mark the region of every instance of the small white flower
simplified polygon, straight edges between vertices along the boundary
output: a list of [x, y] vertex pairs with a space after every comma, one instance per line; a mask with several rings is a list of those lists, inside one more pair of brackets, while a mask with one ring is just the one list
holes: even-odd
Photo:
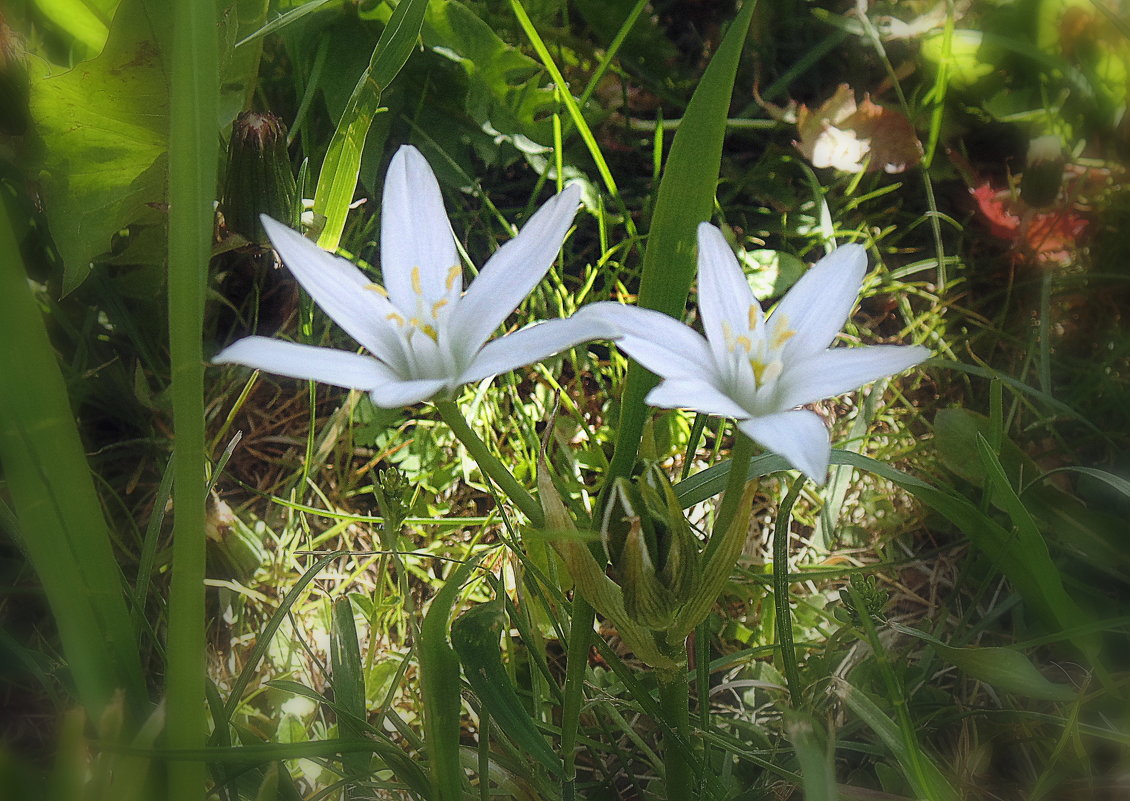
[[798, 406], [834, 396], [911, 367], [930, 354], [921, 346], [876, 346], [828, 349], [855, 304], [866, 269], [866, 253], [860, 245], [844, 245], [818, 262], [795, 284], [767, 319], [752, 293], [738, 261], [718, 229], [704, 222], [698, 229], [698, 302], [706, 338], [667, 315], [643, 308], [604, 303], [588, 307], [618, 329], [617, 346], [663, 380], [647, 395], [647, 403], [661, 408], [684, 408], [735, 419], [742, 432], [818, 482], [825, 480], [830, 456], [829, 435], [819, 416]]
[[356, 266], [323, 250], [298, 233], [266, 217], [262, 218], [269, 237], [290, 271], [321, 308], [372, 355], [366, 355], [251, 336], [235, 343], [215, 356], [214, 363], [237, 363], [287, 376], [368, 391], [376, 405], [393, 409], [451, 393], [461, 386], [541, 360], [582, 342], [608, 335], [603, 323], [584, 314], [540, 323], [487, 343], [488, 338], [548, 272], [578, 209], [580, 187], [570, 186], [542, 206], [513, 239], [499, 248], [464, 294], [462, 271], [438, 183], [426, 160], [414, 147], [404, 146], [394, 155], [386, 179], [382, 205], [381, 266], [385, 286], [374, 285]]

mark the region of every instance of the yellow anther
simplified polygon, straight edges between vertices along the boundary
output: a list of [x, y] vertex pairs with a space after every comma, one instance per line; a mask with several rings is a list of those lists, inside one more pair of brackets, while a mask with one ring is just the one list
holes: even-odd
[[748, 311], [748, 321], [750, 330], [752, 331], [756, 330], [761, 319], [759, 306], [755, 304], [751, 304]]
[[454, 265], [448, 271], [445, 283], [446, 289], [450, 292], [454, 287], [456, 282], [461, 276], [461, 269], [459, 265]]
[[420, 269], [418, 266], [414, 266], [411, 271], [411, 285], [414, 292], [418, 295], [423, 294], [422, 290], [421, 275]]
[[771, 344], [774, 349], [779, 349], [783, 344], [796, 335], [795, 331], [788, 329], [782, 324], [775, 329], [771, 340]]
[[743, 335], [736, 338], [734, 344], [737, 346], [741, 346], [748, 352], [752, 349], [752, 345], [751, 341], [748, 337]]
[[440, 309], [448, 304], [448, 299], [441, 299], [432, 305], [431, 310], [431, 314], [434, 319], [438, 319], [438, 314]]
[[383, 287], [375, 283], [368, 283], [364, 288], [375, 292], [383, 297], [387, 299], [388, 298], [388, 294], [387, 290]]
[[393, 321], [398, 325], [402, 327], [406, 324], [403, 316], [395, 312], [391, 312], [386, 315], [386, 319]]
[[794, 336], [797, 333], [789, 328], [787, 318], [778, 311], [773, 316], [770, 320], [772, 331], [770, 339], [770, 346], [775, 349], [779, 349], [782, 345]]

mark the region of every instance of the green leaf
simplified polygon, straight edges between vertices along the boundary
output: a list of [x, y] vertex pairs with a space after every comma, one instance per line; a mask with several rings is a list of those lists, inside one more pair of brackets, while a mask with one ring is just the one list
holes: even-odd
[[953, 787], [930, 758], [919, 749], [914, 732], [902, 732], [896, 723], [884, 713], [871, 697], [842, 679], [834, 679], [834, 689], [851, 710], [863, 720], [865, 724], [877, 734], [899, 763], [916, 796], [931, 801], [958, 801], [958, 796]]
[[787, 710], [784, 719], [785, 728], [799, 764], [805, 801], [836, 801], [840, 798], [836, 784], [834, 758], [835, 748], [828, 748], [828, 737], [823, 725], [815, 718], [795, 710]]
[[112, 549], [111, 533], [105, 519], [68, 398], [66, 385], [26, 276], [22, 259], [6, 215], [0, 212], [0, 319], [4, 324], [5, 345], [0, 350], [0, 460], [18, 526], [18, 539], [44, 587], [80, 699], [90, 713], [97, 716], [119, 687], [126, 690], [129, 702], [139, 714], [146, 698], [136, 639], [122, 592], [122, 577]]
[[[721, 160], [722, 146], [737, 67], [756, 3], [748, 2], [743, 5], [698, 84], [675, 135], [660, 184], [643, 263], [638, 301], [640, 306], [657, 310], [677, 318], [682, 317], [696, 266], [696, 231], [698, 224], [710, 219]], [[614, 457], [607, 473], [611, 477], [628, 475], [635, 460], [647, 412], [644, 398], [657, 379], [637, 363], [631, 362], [624, 389]]]
[[424, 731], [433, 792], [431, 797], [438, 801], [462, 801], [464, 776], [459, 757], [459, 741], [461, 729], [460, 714], [461, 709], [459, 660], [448, 638], [448, 625], [458, 592], [477, 564], [477, 559], [462, 563], [447, 579], [430, 603], [420, 630], [419, 655], [420, 686], [424, 704]]
[[98, 53], [105, 45], [118, 0], [36, 0], [35, 4], [44, 15], [75, 39], [80, 48], [90, 55]]
[[461, 663], [468, 682], [482, 703], [482, 711], [490, 715], [497, 727], [524, 752], [530, 754], [553, 774], [560, 775], [562, 771], [562, 760], [548, 745], [519, 698], [501, 658], [500, 640], [506, 615], [497, 604], [480, 604], [468, 610], [453, 623], [451, 631], [452, 643]]
[[358, 80], [332, 137], [319, 176], [314, 199], [314, 213], [326, 217], [326, 222], [317, 244], [330, 251], [338, 246], [357, 183], [365, 141], [374, 116], [377, 112], [382, 91], [395, 77], [409, 57], [420, 33], [428, 0], [402, 0], [387, 23], [373, 51], [368, 66]]
[[1054, 701], [1071, 701], [1077, 696], [1073, 687], [1052, 682], [1042, 675], [1030, 661], [1019, 651], [1001, 647], [953, 647], [926, 633], [906, 626], [891, 624], [897, 631], [927, 641], [938, 653], [942, 659], [956, 666], [970, 676], [993, 686], [1002, 691], [1036, 699]]
[[115, 17], [104, 49], [97, 57], [67, 72], [32, 80], [31, 111], [44, 146], [42, 161], [38, 164], [45, 207], [53, 237], [64, 262], [64, 290], [71, 291], [87, 276], [94, 257], [110, 249], [112, 235], [138, 218], [150, 206], [165, 203], [166, 168], [163, 157], [167, 150], [168, 100], [164, 59], [154, 19], [145, 0], [125, 0]]
[[[350, 714], [338, 724], [344, 736], [362, 737], [363, 733], [360, 727], [352, 723], [353, 719], [366, 720], [366, 700], [365, 677], [360, 654], [352, 605], [348, 597], [341, 597], [334, 601], [332, 609], [331, 650], [331, 671], [334, 700], [340, 708]], [[346, 790], [346, 799], [363, 797], [366, 793], [361, 784], [370, 776], [370, 760], [368, 754], [356, 753], [342, 756], [343, 771], [349, 783]]]
[[764, 301], [782, 296], [806, 271], [804, 263], [797, 257], [785, 252], [762, 249], [747, 251], [740, 248], [736, 254], [746, 274], [747, 281], [755, 297]]
[[467, 74], [467, 92], [460, 105], [478, 126], [489, 124], [495, 130], [508, 135], [520, 134], [546, 146], [551, 140], [551, 128], [547, 113], [557, 108], [554, 89], [544, 85], [544, 72], [538, 62], [502, 40], [492, 27], [465, 5], [454, 0], [430, 3], [423, 30], [424, 44], [437, 54], [457, 63]]

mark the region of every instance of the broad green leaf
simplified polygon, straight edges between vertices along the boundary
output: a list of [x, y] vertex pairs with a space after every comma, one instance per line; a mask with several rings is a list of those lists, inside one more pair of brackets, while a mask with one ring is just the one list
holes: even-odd
[[487, 125], [505, 135], [519, 134], [547, 146], [551, 140], [551, 128], [547, 113], [558, 108], [553, 88], [544, 85], [543, 68], [538, 62], [502, 40], [492, 28], [465, 5], [455, 0], [430, 2], [423, 29], [423, 42], [433, 52], [458, 64], [467, 75], [467, 93], [461, 104], [473, 121], [480, 126]]
[[1076, 696], [1075, 690], [1070, 686], [1052, 682], [1040, 673], [1024, 654], [1016, 650], [1000, 647], [954, 647], [946, 644], [930, 634], [906, 626], [891, 624], [897, 631], [927, 641], [944, 661], [954, 665], [970, 676], [986, 683], [1002, 691], [1036, 699], [1055, 701], [1072, 701]]
[[333, 134], [319, 176], [314, 201], [314, 214], [325, 216], [326, 222], [317, 242], [322, 247], [331, 251], [337, 247], [356, 188], [366, 136], [377, 112], [382, 91], [395, 77], [409, 57], [419, 35], [428, 0], [403, 0], [397, 7], [384, 29], [374, 49], [368, 66], [359, 79]]
[[91, 56], [99, 52], [106, 43], [111, 23], [120, 0], [36, 0], [35, 4], [44, 15], [76, 40], [80, 50]]
[[104, 49], [97, 57], [65, 73], [40, 77], [32, 82], [31, 109], [45, 152], [38, 166], [50, 229], [64, 262], [64, 290], [71, 291], [85, 279], [94, 258], [109, 249], [112, 235], [142, 215], [149, 205], [162, 205], [165, 199], [168, 114], [168, 93], [158, 32], [145, 0], [125, 0], [115, 17]]
[[[638, 304], [681, 319], [696, 267], [696, 230], [699, 223], [710, 220], [721, 160], [722, 146], [737, 68], [756, 2], [744, 3], [697, 86], [674, 138], [660, 184], [643, 263]], [[656, 377], [634, 362], [630, 364], [624, 389], [614, 457], [608, 471], [609, 477], [628, 476], [634, 463], [647, 413], [644, 398], [656, 381]]]

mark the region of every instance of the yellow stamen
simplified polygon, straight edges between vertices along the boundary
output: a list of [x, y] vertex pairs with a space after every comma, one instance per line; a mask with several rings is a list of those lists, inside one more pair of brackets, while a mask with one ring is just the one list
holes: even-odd
[[455, 283], [461, 276], [461, 269], [459, 265], [454, 265], [449, 270], [446, 278], [445, 285], [447, 290], [451, 291], [455, 285]]
[[373, 283], [368, 283], [364, 288], [375, 292], [383, 297], [387, 299], [388, 298], [388, 294], [387, 290], [383, 287], [377, 284]]
[[773, 317], [771, 321], [773, 323], [770, 344], [773, 349], [779, 349], [786, 342], [794, 336], [796, 332], [788, 328], [788, 322], [786, 318], [778, 312]]
[[411, 285], [414, 292], [418, 295], [423, 294], [422, 289], [420, 268], [417, 266], [413, 266], [411, 273]]
[[751, 331], [756, 330], [761, 319], [759, 313], [761, 308], [755, 304], [751, 304], [748, 311], [748, 317], [749, 327]]
[[392, 312], [386, 315], [386, 319], [393, 321], [398, 325], [402, 327], [406, 324], [403, 316], [395, 312]]
[[434, 319], [438, 319], [439, 310], [448, 304], [448, 299], [441, 299], [432, 305], [431, 310], [431, 314]]
[[734, 344], [737, 346], [742, 346], [747, 353], [752, 349], [752, 345], [751, 341], [748, 337], [743, 335], [736, 338]]

